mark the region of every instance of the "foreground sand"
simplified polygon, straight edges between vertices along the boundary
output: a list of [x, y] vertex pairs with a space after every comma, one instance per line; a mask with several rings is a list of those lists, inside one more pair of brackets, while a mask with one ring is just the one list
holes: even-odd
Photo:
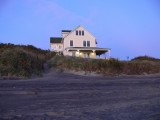
[[114, 78], [98, 76], [87, 76], [75, 75], [68, 73], [63, 73], [54, 71], [56, 70], [52, 70], [45, 74], [43, 78], [37, 78], [26, 80], [0, 80], [0, 120], [55, 120], [53, 119], [60, 120], [160, 120], [160, 76], [136, 77], [124, 77]]

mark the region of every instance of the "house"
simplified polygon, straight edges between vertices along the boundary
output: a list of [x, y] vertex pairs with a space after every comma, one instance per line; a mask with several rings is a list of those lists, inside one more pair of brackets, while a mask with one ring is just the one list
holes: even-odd
[[63, 30], [61, 31], [62, 37], [50, 37], [50, 43], [51, 51], [57, 52], [58, 54], [62, 54], [66, 56], [72, 56], [88, 58], [96, 58], [96, 55], [101, 56], [99, 55], [104, 54], [104, 56], [106, 52], [109, 52], [109, 58], [110, 56], [110, 50], [112, 49], [106, 48], [100, 48], [96, 47], [97, 42], [95, 37], [83, 27], [80, 25], [73, 30]]

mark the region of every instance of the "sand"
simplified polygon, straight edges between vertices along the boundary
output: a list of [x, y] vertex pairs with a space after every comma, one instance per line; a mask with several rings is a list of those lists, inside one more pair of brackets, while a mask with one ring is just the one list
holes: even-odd
[[160, 76], [158, 75], [136, 77], [138, 76], [131, 76], [111, 77], [95, 75], [83, 75], [84, 73], [80, 73], [76, 74], [70, 70], [69, 73], [57, 71], [56, 69], [47, 69], [44, 74], [42, 78], [22, 79], [0, 79], [0, 120], [159, 120], [160, 116]]

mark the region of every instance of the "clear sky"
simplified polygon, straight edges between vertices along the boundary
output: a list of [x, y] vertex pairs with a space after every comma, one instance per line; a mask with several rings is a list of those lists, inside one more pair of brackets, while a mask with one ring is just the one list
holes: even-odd
[[0, 42], [7, 43], [22, 44], [26, 45], [30, 44], [42, 49], [50, 49], [50, 37], [60, 37], [62, 29], [72, 30], [80, 24], [96, 37], [98, 42], [97, 47], [107, 48], [111, 48], [111, 56], [117, 58], [126, 60], [127, 55], [131, 58], [142, 55], [147, 55], [155, 57], [160, 59], [160, 0], [0, 0]]

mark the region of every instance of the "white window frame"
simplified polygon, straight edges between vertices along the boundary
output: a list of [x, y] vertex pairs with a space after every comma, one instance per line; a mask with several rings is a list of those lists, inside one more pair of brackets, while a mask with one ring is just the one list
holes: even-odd
[[71, 40], [70, 39], [69, 46], [72, 47], [74, 46], [74, 41], [73, 44], [73, 46], [71, 46], [70, 42], [71, 44], [71, 41], [72, 41], [74, 40]]
[[[84, 34], [82, 35], [82, 31], [84, 33], [84, 30], [76, 30], [75, 35], [77, 36], [84, 36]], [[78, 35], [77, 33], [78, 31]], [[81, 34], [80, 35], [80, 33], [81, 33]]]
[[[84, 36], [84, 30], [81, 31], [81, 36]], [[83, 34], [82, 35], [82, 33], [83, 33]]]
[[[91, 45], [91, 44], [90, 40], [84, 40], [83, 41], [83, 47], [90, 47]], [[84, 46], [84, 41], [86, 42], [86, 46]], [[90, 46], [87, 45], [87, 43], [88, 41]]]
[[[86, 40], [83, 40], [83, 47], [87, 47], [87, 41]], [[84, 41], [86, 42], [86, 46], [84, 46]]]
[[[86, 45], [86, 47], [89, 47], [91, 46], [91, 44], [90, 40], [87, 40]], [[89, 42], [89, 46], [88, 46], [87, 42]]]
[[[83, 31], [79, 30], [79, 36], [82, 36], [82, 32]], [[80, 35], [80, 33], [81, 33], [81, 34]]]
[[[79, 30], [76, 30], [76, 36], [80, 35], [79, 34]], [[77, 33], [78, 31], [78, 35]]]

